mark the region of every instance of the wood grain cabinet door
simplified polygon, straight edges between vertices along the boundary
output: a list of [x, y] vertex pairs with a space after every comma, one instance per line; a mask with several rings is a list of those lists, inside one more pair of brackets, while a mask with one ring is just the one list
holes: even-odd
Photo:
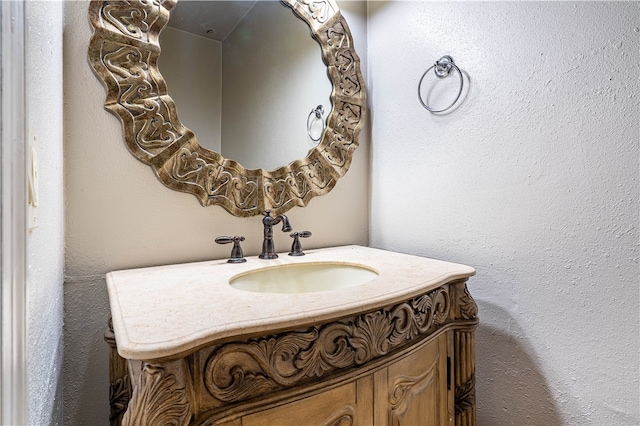
[[303, 425], [316, 426], [371, 426], [373, 422], [373, 414], [372, 375], [360, 379], [320, 393], [254, 414], [242, 417], [242, 426], [263, 426], [267, 425], [290, 426], [299, 426]]
[[449, 385], [447, 356], [449, 352], [449, 338], [447, 332], [425, 346], [401, 359], [384, 369], [374, 373], [375, 403], [375, 424], [393, 426], [441, 426], [454, 424], [453, 401], [453, 394]]

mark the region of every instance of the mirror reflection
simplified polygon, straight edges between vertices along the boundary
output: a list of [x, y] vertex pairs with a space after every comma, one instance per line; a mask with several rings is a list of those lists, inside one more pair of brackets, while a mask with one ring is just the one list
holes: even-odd
[[[183, 124], [194, 132], [200, 145], [239, 162], [245, 167], [272, 170], [304, 157], [320, 138], [325, 118], [331, 110], [330, 98], [332, 89], [322, 57], [319, 44], [313, 39], [306, 23], [296, 17], [289, 8], [275, 1], [179, 1], [171, 15], [168, 26], [161, 33], [162, 54], [159, 59], [159, 69], [176, 104], [179, 117]], [[324, 116], [319, 119], [316, 112], [319, 105], [324, 108]]]

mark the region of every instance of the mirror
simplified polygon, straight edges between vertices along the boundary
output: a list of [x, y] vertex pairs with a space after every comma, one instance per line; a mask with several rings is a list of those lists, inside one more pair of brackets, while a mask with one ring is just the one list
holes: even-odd
[[[268, 208], [274, 215], [284, 212], [295, 206], [306, 206], [311, 198], [328, 193], [348, 170], [365, 115], [366, 95], [360, 64], [347, 23], [334, 0], [285, 0], [281, 6], [291, 8], [290, 19], [299, 18], [308, 25], [312, 36], [320, 46], [321, 56], [326, 68], [320, 67], [328, 76], [331, 86], [330, 105], [325, 105], [326, 127], [317, 144], [308, 149], [305, 157], [289, 162], [284, 160], [273, 168], [251, 168], [234, 159], [225, 158], [221, 152], [203, 147], [195, 133], [180, 121], [178, 114], [182, 107], [168, 94], [168, 87], [158, 65], [160, 58], [160, 32], [166, 27], [176, 0], [153, 0], [134, 2], [93, 0], [89, 7], [89, 18], [94, 30], [89, 47], [89, 60], [94, 70], [107, 88], [105, 108], [120, 118], [123, 125], [125, 143], [132, 154], [153, 169], [160, 180], [169, 188], [195, 195], [203, 206], [219, 205], [236, 216], [250, 216], [262, 214]], [[269, 121], [274, 126], [281, 126], [292, 119], [272, 106]], [[260, 135], [245, 141], [255, 150], [263, 143], [264, 136]], [[284, 54], [285, 45], [268, 46], [277, 58]], [[254, 125], [256, 117], [234, 117], [232, 121]], [[190, 65], [187, 60], [180, 63], [186, 70]], [[288, 80], [295, 80], [291, 72]], [[301, 137], [307, 143], [307, 134]]]
[[[232, 159], [251, 169], [274, 169], [306, 156], [309, 150], [316, 145], [322, 131], [321, 123], [327, 117], [308, 119], [311, 110], [320, 104], [330, 110], [331, 85], [323, 63], [319, 44], [311, 38], [308, 26], [301, 19], [295, 19], [292, 11], [275, 0], [263, 1], [180, 1], [172, 11], [167, 26], [160, 35], [162, 53], [159, 58], [158, 66], [176, 105], [183, 124], [195, 133], [201, 146], [220, 153], [223, 157]], [[273, 119], [275, 114], [287, 120]], [[307, 121], [312, 129], [308, 132]]]

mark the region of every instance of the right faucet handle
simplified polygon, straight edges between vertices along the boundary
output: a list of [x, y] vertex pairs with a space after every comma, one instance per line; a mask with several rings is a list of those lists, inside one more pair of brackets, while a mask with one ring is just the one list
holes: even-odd
[[306, 254], [302, 250], [301, 244], [300, 242], [300, 238], [308, 238], [313, 234], [309, 231], [302, 231], [300, 232], [294, 232], [289, 235], [294, 239], [292, 244], [291, 251], [289, 254], [291, 256], [303, 256]]
[[246, 262], [240, 244], [240, 242], [245, 240], [245, 236], [236, 236], [232, 237], [226, 236], [220, 236], [215, 239], [215, 242], [219, 244], [225, 244], [232, 243], [234, 244], [231, 253], [231, 255], [227, 262], [230, 263], [242, 263]]

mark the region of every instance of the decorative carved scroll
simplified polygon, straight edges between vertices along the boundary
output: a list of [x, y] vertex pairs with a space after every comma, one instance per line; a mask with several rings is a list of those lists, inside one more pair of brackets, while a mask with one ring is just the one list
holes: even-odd
[[356, 422], [356, 414], [355, 409], [351, 406], [344, 406], [339, 409], [335, 412], [331, 414], [329, 418], [323, 421], [318, 422], [318, 426], [353, 426]]
[[284, 0], [297, 15], [310, 26], [313, 37], [318, 40], [333, 88], [331, 99], [333, 105], [322, 140], [305, 158], [275, 170], [249, 169], [199, 145], [196, 136], [179, 121], [174, 102], [167, 92], [166, 84], [157, 66], [160, 49], [158, 37], [168, 21], [170, 12], [177, 0], [116, 0], [110, 1], [92, 0], [89, 7], [89, 18], [94, 30], [89, 47], [89, 60], [95, 72], [105, 83], [107, 90], [105, 108], [121, 119], [126, 146], [136, 158], [152, 167], [161, 182], [171, 189], [195, 195], [203, 206], [220, 205], [233, 215], [245, 217], [261, 214], [269, 208], [275, 216], [295, 206], [306, 206], [311, 198], [328, 193], [349, 169], [353, 153], [358, 145], [358, 135], [365, 122], [366, 92], [358, 58], [348, 26], [334, 0]]
[[307, 22], [313, 32], [315, 32], [326, 24], [339, 10], [337, 3], [333, 0], [281, 0], [286, 4], [292, 8], [297, 15]]
[[[157, 41], [157, 36], [159, 29], [165, 25], [168, 18], [168, 13], [162, 14], [161, 5], [164, 2], [157, 0], [120, 0], [106, 3], [101, 14], [104, 28], [124, 37], [148, 43], [153, 43]], [[176, 2], [165, 0], [164, 5], [167, 10], [171, 9]]]
[[458, 303], [460, 314], [460, 318], [468, 320], [476, 320], [478, 315], [478, 310], [477, 305], [465, 285], [464, 288], [464, 295], [459, 298]]
[[[321, 155], [316, 147], [310, 151], [306, 159], [301, 162], [294, 162], [295, 166], [285, 174], [279, 173], [282, 169], [278, 169], [275, 173], [264, 173], [264, 196], [270, 206], [278, 206], [282, 209], [287, 210], [294, 205], [299, 205], [300, 199], [305, 203], [318, 192], [327, 191], [331, 189], [336, 183], [339, 176], [332, 165], [328, 163], [327, 159]], [[287, 207], [286, 204], [292, 204]]]
[[108, 327], [103, 338], [109, 346], [109, 371], [110, 381], [109, 398], [110, 410], [109, 421], [112, 426], [120, 426], [122, 417], [128, 406], [132, 390], [126, 360], [119, 356], [117, 351], [116, 342], [111, 318], [108, 322]]
[[406, 345], [446, 323], [449, 317], [450, 302], [447, 285], [405, 302], [353, 317], [312, 327], [305, 331], [285, 332], [272, 337], [253, 339], [246, 342], [225, 344], [211, 354], [205, 365], [203, 377], [205, 387], [214, 398], [225, 403], [249, 399], [277, 390], [317, 380], [328, 376], [340, 369], [361, 365]]
[[365, 95], [361, 80], [358, 76], [359, 60], [352, 46], [353, 41], [350, 35], [348, 27], [344, 27], [344, 20], [336, 20], [331, 25], [327, 25], [326, 29], [319, 32], [319, 37], [327, 47], [326, 52], [326, 58], [330, 73], [335, 73], [331, 76], [337, 83], [334, 87], [338, 96], [347, 98], [352, 97], [357, 99]]
[[168, 372], [165, 365], [153, 365], [145, 363], [128, 408], [121, 423], [128, 426], [137, 425], [187, 425], [192, 417], [192, 413], [185, 387], [179, 385], [179, 380], [176, 374]]
[[469, 292], [465, 280], [451, 282], [450, 284], [452, 305], [451, 313], [452, 319], [468, 322], [474, 328], [478, 321], [478, 308], [475, 301]]
[[310, 17], [314, 20], [321, 24], [325, 23], [335, 10], [332, 6], [330, 2], [325, 0], [304, 0], [300, 3], [307, 7]]
[[124, 377], [118, 378], [111, 382], [109, 396], [110, 410], [110, 414], [109, 418], [111, 423], [112, 422], [117, 419], [121, 419], [128, 406], [131, 393], [131, 385], [129, 376], [122, 376]]
[[102, 46], [103, 62], [104, 68], [119, 89], [117, 96], [117, 103], [109, 106], [118, 107], [122, 119], [131, 124], [131, 132], [125, 135], [126, 142], [130, 150], [140, 159], [149, 159], [163, 151], [182, 136], [181, 132], [172, 123], [171, 115], [172, 101], [161, 96], [160, 89], [152, 77], [150, 66], [152, 51], [134, 46], [123, 46], [118, 43], [103, 42]]

